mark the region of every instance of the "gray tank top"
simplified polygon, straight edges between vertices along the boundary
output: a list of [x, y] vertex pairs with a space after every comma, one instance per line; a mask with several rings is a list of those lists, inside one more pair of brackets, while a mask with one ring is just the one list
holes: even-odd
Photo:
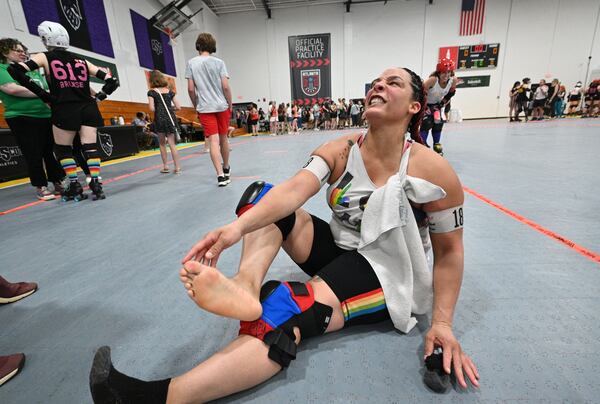
[[[368, 200], [372, 193], [378, 188], [371, 180], [368, 174], [360, 152], [360, 147], [365, 138], [363, 134], [351, 148], [345, 170], [335, 183], [329, 186], [326, 193], [328, 203], [332, 211], [332, 219], [329, 223], [335, 243], [341, 248], [351, 250], [358, 248], [362, 218]], [[407, 151], [412, 143], [410, 139], [405, 142], [403, 157], [410, 155]]]
[[455, 77], [450, 77], [445, 87], [443, 89], [439, 83], [439, 78], [437, 79], [435, 84], [428, 90], [427, 99], [427, 103], [432, 105], [440, 103], [444, 97], [449, 92], [452, 87], [453, 82]]

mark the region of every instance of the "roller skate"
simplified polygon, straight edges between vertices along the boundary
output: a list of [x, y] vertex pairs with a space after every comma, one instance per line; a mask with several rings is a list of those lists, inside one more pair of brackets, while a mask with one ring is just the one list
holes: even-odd
[[441, 156], [443, 156], [443, 148], [441, 143], [434, 143], [433, 148], [433, 150]]
[[76, 203], [89, 197], [83, 193], [83, 189], [81, 185], [77, 180], [73, 182], [69, 182], [67, 186], [64, 189], [61, 194], [62, 196], [62, 200], [66, 202], [67, 201], [74, 200]]
[[92, 179], [89, 184], [90, 189], [92, 192], [92, 199], [95, 200], [101, 199], [105, 199], [105, 195], [103, 191], [102, 185], [99, 181], [98, 179]]

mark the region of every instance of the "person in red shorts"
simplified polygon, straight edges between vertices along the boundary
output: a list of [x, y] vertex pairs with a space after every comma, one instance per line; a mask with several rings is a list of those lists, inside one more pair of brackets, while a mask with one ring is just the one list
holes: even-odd
[[221, 59], [215, 57], [211, 55], [216, 51], [216, 39], [209, 33], [202, 33], [197, 37], [196, 45], [199, 55], [188, 61], [185, 76], [188, 82], [188, 93], [193, 104], [198, 112], [199, 119], [204, 129], [205, 142], [210, 145], [210, 153], [211, 159], [217, 173], [218, 186], [222, 187], [230, 183], [229, 144], [227, 136], [232, 105], [232, 99], [227, 70], [225, 64]]

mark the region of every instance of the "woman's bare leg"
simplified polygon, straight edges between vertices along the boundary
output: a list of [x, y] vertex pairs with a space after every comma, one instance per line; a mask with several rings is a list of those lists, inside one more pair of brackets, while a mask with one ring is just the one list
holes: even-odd
[[218, 133], [213, 135], [209, 136], [207, 141], [209, 145], [210, 150], [210, 154], [211, 160], [218, 176], [223, 176], [222, 157], [221, 150], [219, 142], [219, 137]]
[[251, 321], [260, 317], [262, 310], [259, 299], [260, 290], [267, 272], [281, 246], [295, 262], [305, 262], [308, 258], [312, 246], [313, 232], [312, 220], [309, 214], [300, 208], [296, 213], [296, 221], [294, 227], [284, 243], [280, 229], [274, 224], [265, 227], [244, 236], [240, 263], [238, 273], [232, 278], [225, 277], [218, 269], [193, 261], [188, 261], [180, 272], [180, 279], [188, 291], [188, 295], [202, 308], [215, 314], [240, 320]]
[[[169, 386], [167, 403], [201, 403], [230, 395], [253, 387], [269, 379], [278, 373], [282, 367], [268, 358], [269, 347], [260, 340], [248, 335], [240, 335], [226, 347], [190, 371], [178, 377], [172, 379]], [[317, 277], [310, 281], [314, 291], [316, 300], [333, 308], [333, 313], [331, 321], [327, 329], [327, 333], [341, 329], [345, 323], [340, 302], [326, 283]], [[300, 340], [300, 332], [295, 328], [298, 344]]]
[[221, 134], [218, 136], [219, 146], [221, 151], [221, 155], [223, 164], [223, 167], [229, 167], [229, 163], [230, 149], [229, 140], [227, 134]]
[[163, 169], [168, 170], [168, 160], [166, 147], [167, 137], [166, 139], [166, 134], [162, 133], [158, 133], [159, 139], [159, 145], [160, 153], [163, 164]]
[[[180, 170], [180, 162], [178, 152], [175, 141], [175, 135], [170, 133], [167, 137], [167, 142], [168, 142], [175, 168], [176, 171]], [[166, 146], [165, 148], [165, 153], [166, 151]]]
[[69, 131], [61, 129], [53, 125], [52, 127], [54, 140], [56, 144], [68, 146], [72, 146], [74, 138], [76, 134], [76, 131]]

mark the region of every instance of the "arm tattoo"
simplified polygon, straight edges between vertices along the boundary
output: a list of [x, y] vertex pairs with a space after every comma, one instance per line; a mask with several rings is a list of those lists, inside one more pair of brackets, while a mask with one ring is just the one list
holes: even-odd
[[348, 144], [340, 154], [340, 158], [343, 160], [348, 157], [351, 148], [354, 144], [354, 141], [350, 139], [347, 140]]

